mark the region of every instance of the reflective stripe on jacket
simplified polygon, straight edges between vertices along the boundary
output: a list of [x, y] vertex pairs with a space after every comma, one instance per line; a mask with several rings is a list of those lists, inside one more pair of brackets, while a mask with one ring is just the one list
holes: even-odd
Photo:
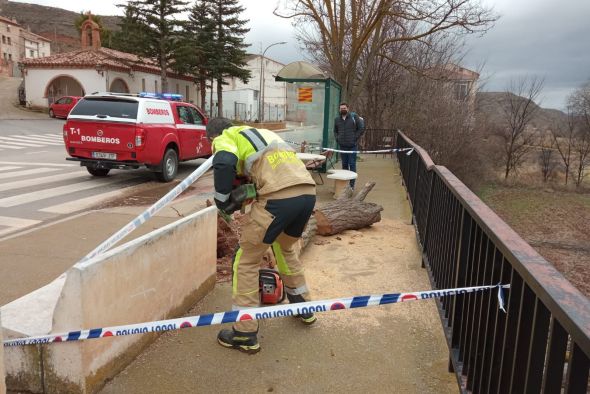
[[272, 131], [264, 129], [255, 129], [248, 126], [235, 126], [224, 130], [222, 134], [213, 140], [213, 153], [227, 152], [236, 156], [237, 160], [236, 169], [237, 175], [245, 175], [250, 177], [255, 184], [259, 195], [264, 195], [293, 186], [303, 184], [316, 185], [302, 161], [297, 158], [294, 150]]

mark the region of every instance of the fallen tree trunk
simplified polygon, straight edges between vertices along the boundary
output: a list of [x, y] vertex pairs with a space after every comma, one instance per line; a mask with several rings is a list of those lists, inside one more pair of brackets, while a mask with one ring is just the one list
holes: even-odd
[[[354, 198], [348, 198], [344, 197], [345, 193], [337, 200], [325, 204], [317, 208], [314, 213], [315, 221], [316, 233], [320, 235], [333, 235], [349, 229], [359, 229], [370, 225], [381, 220], [380, 213], [383, 209], [380, 205], [363, 201], [375, 185], [375, 182], [369, 182], [360, 190]], [[308, 227], [314, 224], [309, 223]]]
[[356, 201], [352, 199], [346, 200], [338, 200], [323, 206], [314, 213], [317, 224], [317, 234], [322, 235], [334, 235], [346, 230], [363, 228], [381, 220], [380, 212], [384, 209], [380, 205], [361, 201]]

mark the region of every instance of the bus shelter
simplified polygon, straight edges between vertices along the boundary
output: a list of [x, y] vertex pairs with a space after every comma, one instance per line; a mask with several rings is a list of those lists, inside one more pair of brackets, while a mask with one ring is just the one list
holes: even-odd
[[323, 72], [310, 63], [302, 61], [298, 61], [286, 65], [275, 77], [276, 81], [286, 82], [286, 107], [285, 120], [287, 124], [287, 130], [281, 133], [281, 137], [285, 140], [299, 144], [305, 141], [315, 147], [336, 148], [336, 142], [333, 134], [334, 120], [338, 113], [341, 94], [341, 85], [333, 79], [325, 76]]

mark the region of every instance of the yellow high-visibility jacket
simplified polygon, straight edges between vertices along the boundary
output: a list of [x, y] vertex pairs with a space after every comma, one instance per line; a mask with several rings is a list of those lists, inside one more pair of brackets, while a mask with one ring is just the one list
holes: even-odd
[[249, 176], [255, 185], [259, 196], [263, 196], [292, 186], [304, 184], [315, 185], [314, 181], [302, 162], [296, 155], [295, 151], [274, 132], [264, 129], [255, 129], [248, 126], [234, 126], [224, 130], [222, 134], [213, 140], [213, 151], [215, 156], [213, 161], [216, 205], [222, 209], [229, 199], [232, 188], [232, 182], [236, 176]]

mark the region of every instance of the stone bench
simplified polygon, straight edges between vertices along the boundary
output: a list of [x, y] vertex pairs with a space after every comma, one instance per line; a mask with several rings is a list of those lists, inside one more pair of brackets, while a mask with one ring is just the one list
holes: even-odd
[[333, 179], [335, 183], [334, 184], [334, 196], [336, 197], [340, 195], [343, 189], [349, 185], [350, 180], [356, 179], [358, 175], [357, 173], [347, 170], [342, 170], [334, 169], [329, 171], [328, 179]]

